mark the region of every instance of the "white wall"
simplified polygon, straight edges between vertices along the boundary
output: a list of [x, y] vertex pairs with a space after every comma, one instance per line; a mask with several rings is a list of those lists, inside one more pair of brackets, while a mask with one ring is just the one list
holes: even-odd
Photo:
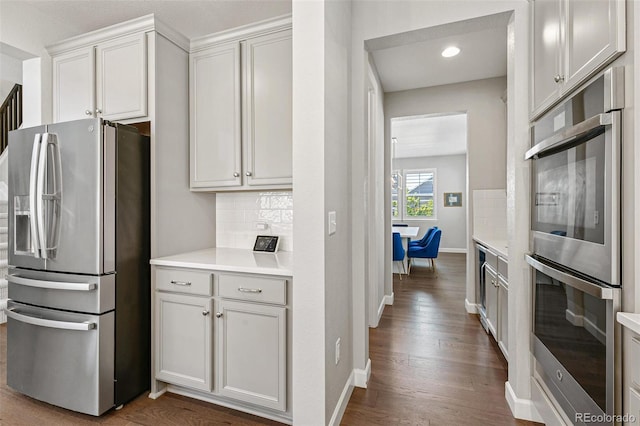
[[[338, 230], [334, 235], [325, 237], [325, 334], [326, 398], [325, 413], [328, 420], [334, 414], [345, 386], [349, 385], [350, 375], [353, 369], [352, 358], [351, 316], [352, 290], [350, 286], [351, 264], [351, 241], [348, 224], [351, 214], [349, 181], [351, 177], [349, 173], [349, 147], [350, 125], [349, 110], [350, 106], [349, 83], [351, 4], [347, 1], [330, 1], [325, 3], [325, 145], [324, 167], [325, 171], [325, 212], [336, 211], [338, 222]], [[341, 338], [341, 358], [339, 364], [335, 365], [335, 352], [337, 338]]]
[[[216, 194], [216, 247], [223, 247], [252, 249], [257, 235], [279, 235], [279, 251], [293, 251], [293, 196], [291, 191], [280, 191], [278, 192], [233, 192]], [[267, 229], [261, 230], [257, 229], [257, 224], [267, 224]]]
[[0, 52], [0, 103], [2, 103], [15, 84], [22, 84], [22, 60], [10, 56]]
[[[293, 424], [318, 425], [338, 421], [351, 389], [350, 379], [352, 371], [351, 315], [352, 297], [349, 283], [351, 258], [350, 228], [349, 149], [350, 125], [349, 110], [350, 104], [349, 79], [351, 4], [344, 1], [315, 1], [293, 0], [293, 118], [294, 224], [294, 274], [297, 287], [305, 290], [294, 291], [293, 312], [294, 317], [293, 384]], [[330, 237], [327, 233], [327, 214], [330, 210], [337, 213], [337, 232]], [[335, 340], [341, 338], [341, 358], [337, 366], [334, 361]]]
[[155, 43], [155, 56], [151, 55], [149, 59], [149, 68], [154, 70], [150, 83], [154, 85], [149, 91], [149, 115], [155, 118], [151, 123], [151, 131], [156, 139], [151, 153], [152, 173], [152, 208], [151, 253], [152, 257], [166, 256], [178, 253], [213, 247], [216, 240], [215, 212], [216, 207], [214, 194], [191, 192], [189, 186], [189, 159], [188, 78], [188, 54], [160, 34], [155, 34], [149, 38], [149, 51], [153, 53]]
[[324, 4], [320, 2], [306, 2], [302, 0], [292, 0], [293, 40], [293, 174], [295, 183], [293, 192], [296, 203], [294, 207], [294, 245], [297, 249], [293, 254], [293, 271], [297, 287], [303, 287], [304, 291], [294, 289], [292, 307], [294, 320], [293, 327], [293, 424], [326, 424], [325, 353], [325, 204], [324, 196], [325, 108], [324, 102], [325, 32]]
[[[401, 158], [393, 160], [392, 168], [395, 170], [436, 169], [435, 188], [436, 218], [426, 220], [394, 219], [394, 222], [401, 222], [420, 227], [419, 237], [423, 236], [430, 227], [437, 226], [442, 230], [440, 246], [440, 252], [467, 252], [467, 231], [466, 208], [470, 200], [466, 190], [467, 178], [466, 180], [467, 155], [458, 155], [410, 158]], [[444, 192], [462, 192], [462, 207], [444, 207]]]
[[[368, 336], [365, 323], [357, 318], [367, 318], [366, 287], [364, 280], [364, 259], [356, 248], [364, 239], [365, 227], [357, 221], [355, 210], [363, 204], [364, 196], [361, 192], [364, 174], [362, 161], [366, 138], [366, 97], [363, 91], [365, 87], [367, 51], [363, 48], [367, 40], [502, 12], [513, 12], [508, 32], [508, 47], [510, 74], [507, 79], [509, 98], [517, 100], [507, 106], [508, 126], [507, 160], [509, 172], [507, 176], [509, 235], [509, 251], [515, 260], [512, 266], [510, 257], [510, 279], [516, 290], [509, 292], [509, 300], [514, 321], [510, 331], [520, 336], [528, 336], [530, 328], [530, 276], [527, 266], [521, 261], [528, 246], [528, 216], [522, 215], [516, 219], [516, 212], [528, 211], [528, 188], [527, 167], [522, 159], [528, 143], [528, 107], [529, 4], [526, 0], [482, 1], [382, 1], [372, 2], [358, 1], [353, 3], [351, 83], [352, 93], [352, 204], [354, 212], [352, 235], [353, 246], [352, 271], [354, 302], [354, 367], [363, 369], [368, 359]], [[510, 403], [513, 410], [519, 417], [526, 418], [532, 414], [529, 403], [530, 393], [530, 356], [529, 343], [520, 339], [515, 351], [516, 340], [510, 339], [509, 383], [512, 396]], [[391, 233], [391, 220], [385, 222], [385, 233]], [[467, 292], [474, 291], [472, 277], [467, 284]], [[390, 176], [390, 165], [384, 176]]]

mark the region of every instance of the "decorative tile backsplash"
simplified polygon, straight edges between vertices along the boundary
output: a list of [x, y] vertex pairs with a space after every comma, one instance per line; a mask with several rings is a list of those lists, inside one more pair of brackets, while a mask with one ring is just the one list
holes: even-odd
[[495, 240], [507, 240], [507, 235], [506, 224], [507, 220], [506, 215], [507, 206], [506, 193], [505, 189], [498, 189], [494, 190], [473, 190], [473, 235], [477, 237], [482, 237]]
[[[280, 236], [279, 250], [286, 251], [293, 251], [293, 196], [291, 191], [282, 191], [278, 192], [216, 193], [216, 213], [217, 247], [242, 248], [252, 249], [257, 235], [276, 235]], [[266, 225], [266, 229], [258, 229], [262, 224]]]

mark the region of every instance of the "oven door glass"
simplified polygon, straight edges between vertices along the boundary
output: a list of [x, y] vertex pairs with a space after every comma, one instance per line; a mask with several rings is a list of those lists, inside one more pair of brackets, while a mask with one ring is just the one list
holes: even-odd
[[607, 322], [608, 318], [607, 301], [593, 296], [548, 275], [534, 268], [535, 297], [534, 314], [534, 334], [599, 406], [606, 412], [607, 408]]
[[605, 174], [607, 166], [605, 135], [605, 127], [601, 126], [578, 144], [566, 149], [540, 157], [533, 162], [534, 172], [533, 178], [534, 192], [532, 211], [532, 230], [541, 232], [600, 244], [605, 244], [605, 217], [606, 213], [605, 187]]

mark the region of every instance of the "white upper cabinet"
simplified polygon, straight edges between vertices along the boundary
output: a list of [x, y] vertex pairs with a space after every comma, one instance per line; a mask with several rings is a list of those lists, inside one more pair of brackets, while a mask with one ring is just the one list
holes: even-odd
[[531, 118], [535, 118], [555, 104], [560, 98], [580, 85], [609, 63], [626, 49], [625, 0], [534, 0], [532, 4], [532, 75]]
[[70, 49], [53, 46], [49, 47], [52, 58], [53, 70], [53, 117], [55, 122], [59, 122], [90, 117], [100, 117], [110, 120], [122, 120], [147, 116], [147, 47], [146, 34], [141, 32], [137, 34], [115, 37], [111, 33], [107, 40], [93, 43], [89, 45]]
[[292, 180], [292, 35], [290, 30], [281, 32], [247, 40], [243, 45], [244, 81], [244, 98], [243, 108], [245, 163], [244, 167], [247, 185], [268, 185], [291, 184]]
[[533, 3], [533, 38], [532, 42], [533, 48], [533, 85], [534, 89], [532, 98], [534, 106], [549, 105], [558, 98], [560, 86], [555, 80], [559, 72], [562, 52], [560, 48], [560, 1], [538, 0]]
[[95, 84], [94, 61], [94, 48], [84, 48], [56, 56], [52, 58], [53, 70], [53, 100], [54, 122], [61, 122], [84, 118], [93, 117], [95, 101], [94, 90]]
[[240, 43], [229, 43], [193, 54], [190, 58], [190, 116], [191, 126], [190, 177], [192, 189], [198, 188], [240, 186], [242, 182], [240, 174], [242, 170], [241, 159], [241, 95]]
[[108, 120], [115, 120], [147, 116], [147, 68], [146, 35], [142, 33], [100, 44], [96, 48], [96, 96], [97, 114]]
[[191, 124], [190, 147], [190, 187], [195, 191], [255, 190], [268, 189], [290, 189], [292, 184], [292, 35], [289, 21], [279, 21], [270, 27], [263, 25], [252, 30], [246, 28], [236, 34], [232, 32], [210, 36], [192, 41], [190, 60], [190, 116]]

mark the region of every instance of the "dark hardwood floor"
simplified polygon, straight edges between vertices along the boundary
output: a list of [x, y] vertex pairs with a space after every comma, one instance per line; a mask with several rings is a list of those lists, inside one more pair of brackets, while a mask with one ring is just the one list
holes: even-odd
[[465, 294], [465, 254], [443, 254], [437, 258], [437, 275], [428, 268], [426, 262], [412, 268], [410, 277], [403, 276], [402, 281], [394, 274], [394, 305], [386, 306], [378, 327], [370, 330], [369, 344], [372, 373], [367, 389], [355, 388], [342, 421], [342, 425], [522, 425], [534, 424], [513, 419], [504, 396], [507, 377], [507, 363], [492, 338], [484, 332], [476, 316], [466, 313], [464, 304]]
[[[530, 423], [513, 420], [504, 397], [504, 383], [507, 379], [507, 365], [495, 343], [482, 329], [476, 316], [466, 314], [464, 309], [465, 285], [465, 256], [456, 254], [441, 254], [437, 261], [438, 277], [423, 266], [413, 267], [411, 276], [400, 281], [394, 276], [395, 304], [386, 307], [378, 328], [370, 330], [370, 357], [372, 361], [372, 375], [367, 389], [355, 388], [341, 425], [524, 425]], [[6, 325], [0, 325], [0, 425], [82, 425], [86, 424], [131, 425], [273, 425], [277, 423], [215, 405], [167, 393], [154, 401], [142, 395], [118, 411], [113, 410], [99, 418], [79, 414], [43, 403], [16, 393], [6, 386]]]

